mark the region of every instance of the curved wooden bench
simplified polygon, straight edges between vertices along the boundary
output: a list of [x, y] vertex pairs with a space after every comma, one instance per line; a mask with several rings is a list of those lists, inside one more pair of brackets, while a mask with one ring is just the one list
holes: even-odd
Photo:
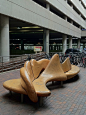
[[[46, 84], [47, 82], [52, 81], [63, 81], [67, 80], [67, 78], [63, 71], [59, 60], [59, 56], [57, 54], [55, 55], [54, 55], [50, 61], [51, 62], [47, 61], [47, 63], [45, 63], [43, 62], [42, 61], [42, 60], [37, 62], [36, 60], [31, 60], [32, 69], [34, 77], [33, 79], [34, 79], [32, 83], [31, 80], [31, 76], [27, 74], [27, 72], [25, 68], [21, 68], [20, 72], [22, 79], [22, 80], [21, 84], [23, 88], [24, 88], [28, 95], [30, 99], [34, 102], [38, 101], [37, 96], [46, 97], [50, 95], [52, 93], [48, 90], [50, 89], [47, 89]], [[43, 69], [45, 69], [39, 77], [38, 76], [40, 72]], [[35, 100], [35, 101], [33, 100], [34, 98]], [[46, 64], [47, 64], [47, 68], [46, 65]]]
[[[22, 78], [18, 79], [9, 80], [3, 83], [3, 86], [7, 89], [11, 91], [13, 91], [19, 93], [28, 95], [28, 96], [33, 102], [37, 102], [38, 100], [38, 96], [42, 97], [46, 97], [50, 95], [51, 94], [50, 90], [46, 87], [46, 83], [52, 81], [64, 81], [73, 77], [80, 71], [79, 67], [75, 66], [76, 65], [71, 65], [69, 58], [67, 58], [61, 65], [58, 54], [55, 54], [51, 59], [51, 60], [46, 59], [42, 59], [38, 61], [37, 61], [33, 59], [30, 61], [26, 61], [23, 68], [20, 69], [20, 73], [21, 77]], [[41, 72], [43, 73], [40, 73]]]
[[69, 57], [65, 58], [67, 59], [62, 63], [63, 72], [64, 71], [67, 76], [67, 79], [70, 79], [77, 75], [80, 71], [79, 67], [71, 64], [70, 61]]
[[[46, 87], [46, 83], [50, 81], [63, 81], [67, 80], [67, 78], [63, 70], [62, 69], [59, 59], [59, 58], [58, 54], [55, 54], [50, 61], [48, 59], [44, 59], [37, 61], [33, 59], [29, 62], [28, 60], [24, 65], [24, 67], [20, 69], [20, 71], [21, 79], [17, 79], [9, 80], [5, 82], [4, 82], [3, 86], [7, 89], [11, 91], [12, 91], [23, 94], [27, 94], [29, 97], [33, 102], [37, 102], [38, 100], [38, 96], [45, 97], [50, 95], [51, 94], [50, 90]], [[44, 70], [41, 74], [40, 76], [40, 72], [43, 70]]]

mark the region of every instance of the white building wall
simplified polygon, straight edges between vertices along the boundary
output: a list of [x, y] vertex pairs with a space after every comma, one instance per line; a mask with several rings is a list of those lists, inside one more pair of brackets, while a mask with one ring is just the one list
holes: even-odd
[[[49, 11], [45, 8], [44, 8], [31, 0], [0, 0], [0, 13], [3, 14], [7, 15], [14, 18], [19, 19], [23, 21], [31, 23], [45, 28], [56, 31], [69, 35], [76, 37], [79, 37], [80, 39], [81, 35], [81, 30], [73, 25], [72, 25], [68, 22], [67, 22], [63, 19], [53, 13]], [[62, 7], [63, 11], [64, 11], [68, 10], [67, 9], [66, 10], [60, 2], [61, 0], [58, 0], [58, 1], [58, 3], [60, 3], [61, 4], [59, 9], [61, 9]], [[72, 14], [71, 17], [74, 17]], [[62, 0], [64, 3], [65, 1]], [[57, 0], [55, 0], [53, 1], [57, 1]], [[70, 12], [69, 12], [70, 14], [72, 13]], [[65, 3], [64, 5], [66, 5]]]
[[[85, 20], [83, 20], [81, 16], [77, 13], [75, 13], [77, 12], [73, 10], [72, 7], [67, 4], [65, 0], [46, 0], [47, 2], [59, 10], [63, 13], [68, 17], [80, 25], [84, 28], [86, 27], [86, 23]], [[76, 0], [71, 1], [73, 0], [69, 0], [75, 5], [73, 6], [77, 5], [76, 6], [81, 13], [86, 17], [86, 11], [80, 3], [80, 1]]]
[[70, 0], [74, 5], [81, 13], [86, 19], [86, 9], [82, 6], [81, 1], [77, 0]]

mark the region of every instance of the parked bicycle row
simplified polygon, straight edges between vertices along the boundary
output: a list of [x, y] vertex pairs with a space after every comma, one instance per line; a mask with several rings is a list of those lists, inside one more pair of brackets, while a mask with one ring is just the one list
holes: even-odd
[[[86, 54], [82, 53], [78, 53], [72, 54], [74, 53], [70, 53], [67, 55], [65, 55], [61, 53], [57, 53], [59, 54], [60, 62], [62, 63], [68, 56], [70, 59], [71, 64], [76, 65], [77, 65], [81, 66], [85, 68], [86, 66]], [[51, 58], [54, 54], [55, 53], [50, 53], [49, 55]]]
[[[59, 54], [60, 61], [61, 63], [64, 62], [64, 61], [68, 56], [70, 59], [71, 64], [76, 65], [77, 65], [81, 66], [85, 68], [86, 66], [86, 54], [78, 52], [77, 54], [77, 52], [73, 54], [74, 53], [70, 53], [65, 55], [61, 52], [57, 52], [58, 55]], [[51, 59], [51, 58], [56, 52], [52, 52], [48, 54], [44, 53], [39, 53], [38, 56], [35, 54], [31, 54], [29, 55], [27, 60], [29, 60], [29, 62], [32, 58], [33, 59], [39, 60], [41, 56], [41, 58]]]

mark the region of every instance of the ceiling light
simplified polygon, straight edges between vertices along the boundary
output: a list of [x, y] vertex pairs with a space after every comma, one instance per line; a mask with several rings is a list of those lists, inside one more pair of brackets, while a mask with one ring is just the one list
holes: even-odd
[[41, 28], [37, 26], [33, 26], [31, 27], [22, 27], [22, 29], [27, 28]]
[[17, 29], [21, 29], [21, 27], [17, 27]]

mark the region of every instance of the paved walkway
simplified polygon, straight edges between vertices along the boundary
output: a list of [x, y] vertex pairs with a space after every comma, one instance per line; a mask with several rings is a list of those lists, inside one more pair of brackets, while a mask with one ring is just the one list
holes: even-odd
[[9, 91], [5, 89], [4, 89], [2, 85], [4, 81], [11, 79], [19, 78], [20, 76], [19, 70], [16, 70], [0, 74], [0, 115], [86, 115], [86, 68], [81, 68], [81, 70], [79, 74], [73, 79], [69, 80], [65, 82], [64, 83], [62, 89], [60, 86], [59, 88], [58, 82], [55, 82], [53, 86], [51, 82], [47, 84], [48, 87], [51, 91], [51, 95], [43, 100], [43, 106], [41, 107], [38, 106], [38, 104], [33, 104], [35, 103], [31, 102], [27, 96], [24, 96], [24, 103], [21, 103], [20, 100], [20, 94], [14, 93], [13, 92], [13, 96], [10, 96]]

